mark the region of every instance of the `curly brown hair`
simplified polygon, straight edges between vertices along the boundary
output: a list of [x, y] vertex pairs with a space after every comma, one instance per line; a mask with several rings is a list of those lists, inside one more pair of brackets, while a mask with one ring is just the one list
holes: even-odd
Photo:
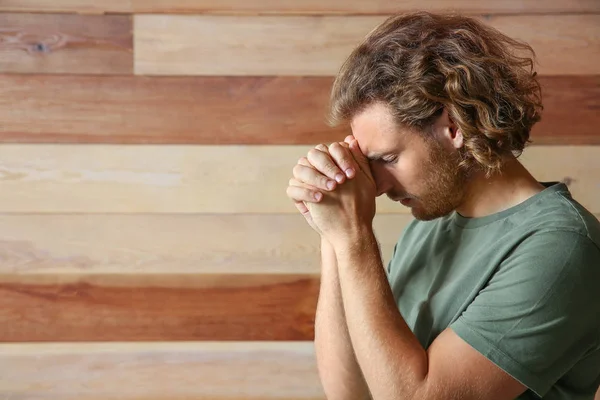
[[[528, 143], [531, 127], [541, 119], [541, 88], [534, 72], [535, 52], [528, 44], [511, 38], [473, 18], [454, 14], [434, 14], [427, 11], [393, 16], [374, 29], [354, 50], [342, 66], [334, 82], [331, 94], [329, 123], [333, 126], [346, 122], [366, 107], [378, 101], [388, 105], [397, 123], [426, 133], [445, 108], [451, 118], [462, 131], [464, 144], [462, 167], [480, 167], [488, 176], [501, 168], [503, 156], [510, 153], [518, 157]], [[518, 51], [526, 51], [526, 55], [519, 55]]]

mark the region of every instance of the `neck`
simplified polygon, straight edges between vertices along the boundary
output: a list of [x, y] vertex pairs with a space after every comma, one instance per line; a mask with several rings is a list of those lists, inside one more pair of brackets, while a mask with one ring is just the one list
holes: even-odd
[[543, 190], [544, 186], [539, 183], [515, 157], [510, 156], [507, 160], [500, 172], [488, 178], [482, 173], [476, 173], [469, 181], [466, 191], [465, 201], [455, 210], [463, 216], [471, 218], [481, 217], [497, 213], [517, 205]]

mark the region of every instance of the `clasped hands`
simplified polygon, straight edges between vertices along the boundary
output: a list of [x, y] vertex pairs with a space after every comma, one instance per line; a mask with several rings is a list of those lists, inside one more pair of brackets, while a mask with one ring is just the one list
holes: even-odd
[[366, 233], [372, 232], [372, 223], [376, 208], [376, 185], [370, 170], [368, 161], [362, 153], [354, 136], [348, 135], [343, 142], [336, 142], [328, 146], [321, 144], [310, 150], [306, 157], [301, 157], [293, 169], [293, 176], [288, 183], [287, 194], [312, 228], [335, 247], [353, 243]]

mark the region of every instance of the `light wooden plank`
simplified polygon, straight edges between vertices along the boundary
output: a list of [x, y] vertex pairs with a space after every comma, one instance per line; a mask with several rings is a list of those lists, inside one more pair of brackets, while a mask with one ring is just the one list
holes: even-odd
[[219, 16], [140, 15], [135, 15], [135, 37], [134, 72], [139, 75], [304, 75], [312, 76], [334, 75], [357, 42], [377, 24], [382, 21], [382, 17], [287, 17], [273, 16], [255, 17]]
[[449, 4], [446, 0], [404, 0], [400, 2], [391, 2], [387, 0], [296, 0], [275, 2], [266, 0], [248, 2], [243, 0], [125, 0], [121, 1], [107, 0], [100, 3], [87, 0], [4, 0], [0, 4], [0, 11], [82, 12], [87, 13], [119, 12], [154, 13], [199, 13], [222, 14], [384, 14], [420, 10], [438, 11], [455, 10], [465, 14], [494, 13], [506, 14], [511, 13], [579, 13], [600, 11], [600, 4], [594, 0], [549, 0], [542, 2], [538, 0], [507, 0], [503, 1], [485, 0], [456, 0]]
[[[196, 214], [168, 215], [129, 215], [97, 214], [57, 215], [32, 214], [28, 215], [0, 215], [0, 274], [261, 274], [318, 274], [320, 270], [320, 239], [299, 214], [273, 215], [200, 215]], [[400, 233], [412, 218], [408, 215], [376, 215], [373, 226], [380, 243], [384, 261], [387, 265]]]
[[[297, 16], [288, 17], [274, 16], [246, 17], [239, 16], [135, 15], [135, 74], [143, 75], [335, 75], [345, 59], [366, 34], [384, 20], [386, 16], [368, 17], [327, 16], [323, 17]], [[539, 65], [538, 72], [547, 75], [568, 75], [597, 74], [600, 55], [600, 14], [584, 15], [529, 15], [480, 17], [485, 22], [511, 36], [528, 42], [538, 54]]]
[[135, 400], [209, 399], [252, 400], [266, 399], [281, 400], [310, 400], [325, 399], [318, 376], [313, 342], [184, 342], [180, 343], [120, 343], [0, 344], [0, 398], [14, 400]]
[[97, 16], [34, 14], [10, 14], [0, 14], [0, 73], [27, 73], [107, 74], [131, 74], [133, 70], [133, 59], [132, 16]]
[[[345, 137], [349, 130], [345, 125], [331, 129], [325, 122], [333, 77], [180, 77], [13, 75], [0, 75], [0, 143], [140, 143], [201, 144], [307, 144], [330, 143]], [[600, 113], [596, 112], [600, 104], [600, 75], [574, 76], [540, 77], [545, 106], [542, 121], [534, 127], [532, 134], [534, 144], [600, 144]]]
[[164, 274], [156, 275], [127, 275], [123, 274], [101, 275], [62, 274], [28, 275], [0, 275], [0, 342], [105, 341], [250, 340], [312, 340], [314, 336], [314, 319], [319, 287], [319, 276], [306, 274], [298, 275], [246, 275], [221, 274], [217, 275]]
[[596, 75], [600, 73], [598, 65], [600, 61], [600, 14], [591, 14], [587, 15], [568, 15], [554, 16], [550, 15], [520, 16], [495, 16], [483, 18], [483, 22], [487, 22], [493, 27], [510, 36], [526, 42], [531, 45], [536, 53], [538, 61], [536, 72], [545, 75]]
[[[298, 213], [285, 192], [293, 167], [299, 158], [307, 153], [311, 146], [171, 146], [158, 145], [122, 146], [98, 145], [7, 145], [0, 146], [0, 212], [19, 212], [54, 213], [58, 212], [119, 213]], [[600, 212], [600, 146], [533, 146], [524, 151], [523, 162], [539, 180], [567, 180], [575, 198], [595, 213]], [[382, 196], [377, 201], [378, 213], [408, 213], [408, 209]]]

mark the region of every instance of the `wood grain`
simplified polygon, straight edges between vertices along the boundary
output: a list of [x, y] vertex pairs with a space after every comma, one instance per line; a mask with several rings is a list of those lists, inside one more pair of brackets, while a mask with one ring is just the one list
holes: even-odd
[[184, 400], [201, 399], [254, 400], [268, 399], [277, 400], [325, 400], [317, 372], [313, 342], [187, 342], [182, 343], [126, 343], [0, 344], [0, 398], [14, 400]]
[[[591, 76], [568, 76], [540, 77], [544, 108], [541, 121], [535, 125], [531, 133], [533, 144], [561, 144], [566, 145], [589, 144], [600, 145], [600, 132], [595, 127], [600, 125], [600, 74]], [[590, 125], [589, 121], [594, 121]]]
[[0, 276], [0, 342], [59, 341], [157, 341], [202, 340], [312, 340], [315, 310], [319, 287], [319, 276], [306, 274], [296, 275], [243, 275], [225, 274], [215, 275], [165, 274], [127, 275], [123, 274], [103, 275], [70, 275], [66, 274], [20, 275], [9, 274]]
[[[322, 76], [335, 75], [345, 59], [366, 34], [384, 20], [384, 16], [371, 17], [325, 16], [318, 17], [304, 16], [263, 16], [257, 17], [231, 16], [145, 15], [135, 15], [135, 53], [134, 70], [137, 75], [279, 75]], [[600, 59], [600, 14], [583, 15], [521, 15], [480, 17], [484, 22], [515, 38], [528, 42], [537, 53], [539, 62], [537, 72], [544, 75], [568, 75], [597, 74]]]
[[442, 11], [450, 9], [468, 14], [495, 13], [507, 14], [544, 13], [579, 13], [600, 11], [599, 3], [594, 0], [549, 0], [542, 2], [535, 0], [509, 0], [501, 1], [455, 0], [450, 5], [444, 0], [405, 0], [401, 2], [392, 2], [385, 0], [297, 0], [276, 2], [265, 0], [248, 2], [243, 0], [128, 0], [106, 0], [101, 3], [87, 0], [4, 0], [0, 4], [0, 11], [80, 12], [87, 13], [122, 12], [151, 13], [194, 13], [229, 14], [385, 14], [418, 10]]
[[[171, 77], [24, 75], [0, 75], [0, 143], [77, 143], [170, 144], [307, 144], [328, 143], [340, 140], [350, 132], [348, 127], [331, 128], [325, 123], [332, 77]], [[600, 75], [586, 76], [544, 76], [540, 78], [545, 107], [542, 121], [534, 127], [532, 134], [534, 144], [600, 144], [600, 131], [596, 128], [600, 123]]]
[[107, 74], [131, 74], [133, 70], [133, 57], [132, 16], [105, 16], [60, 15], [46, 14], [0, 14], [0, 72], [27, 73]]
[[149, 143], [206, 144], [277, 144], [318, 143], [321, 139], [343, 140], [346, 130], [329, 128], [325, 123], [331, 78], [297, 77], [286, 78], [272, 77], [134, 77], [30, 76], [0, 76], [0, 142], [57, 143]]
[[[308, 152], [311, 146], [234, 146], [94, 145], [19, 145], [7, 144], [0, 147], [0, 213], [63, 213], [67, 212], [110, 213], [298, 213], [286, 194], [286, 188], [297, 160]], [[539, 180], [567, 180], [576, 199], [595, 213], [600, 212], [600, 146], [532, 146], [525, 151], [522, 161]], [[382, 196], [377, 199], [378, 213], [408, 213], [408, 209]]]
[[138, 15], [134, 17], [135, 25], [134, 44], [136, 50], [134, 60], [134, 72], [139, 75], [290, 75], [307, 76], [334, 75], [359, 40], [385, 18], [379, 17], [288, 17], [274, 16], [252, 17], [232, 16]]
[[129, 13], [133, 11], [133, 4], [131, 0], [105, 0], [101, 2], [97, 2], [93, 0], [2, 0], [0, 3], [0, 11], [34, 12], [55, 13], [63, 12], [68, 13], [96, 14], [113, 13]]
[[[138, 215], [29, 214], [25, 215], [0, 215], [0, 274], [239, 274], [318, 274], [320, 270], [320, 239], [299, 214], [280, 215], [272, 214], [250, 215], [208, 215], [188, 214], [176, 215], [146, 214]], [[413, 217], [406, 215], [376, 215], [374, 222], [374, 229], [381, 247], [383, 260], [387, 265], [400, 233]]]

